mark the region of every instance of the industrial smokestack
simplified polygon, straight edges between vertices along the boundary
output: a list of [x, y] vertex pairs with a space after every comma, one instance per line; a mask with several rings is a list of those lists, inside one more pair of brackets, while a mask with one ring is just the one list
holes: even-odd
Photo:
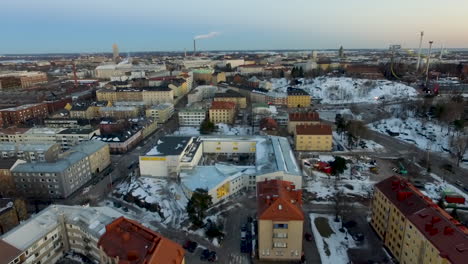
[[420, 41], [419, 45], [418, 58], [416, 67], [416, 71], [418, 71], [420, 66], [421, 58], [422, 44], [424, 33], [424, 31], [421, 31], [420, 34]]
[[193, 55], [197, 54], [196, 53], [196, 39], [194, 39], [193, 42]]
[[430, 61], [431, 53], [432, 49], [433, 41], [429, 41], [429, 49], [427, 57], [426, 70], [426, 87], [428, 87], [429, 73]]

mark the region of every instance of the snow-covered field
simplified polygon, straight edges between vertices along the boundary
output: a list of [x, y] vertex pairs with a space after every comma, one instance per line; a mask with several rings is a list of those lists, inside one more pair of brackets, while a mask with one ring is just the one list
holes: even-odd
[[[158, 204], [160, 213], [147, 211], [149, 212], [147, 214], [152, 216], [152, 219], [165, 225], [176, 227], [180, 227], [181, 222], [187, 218], [185, 207], [188, 201], [179, 185], [175, 182], [166, 179], [139, 177], [141, 178], [133, 178], [130, 183], [124, 182], [117, 186], [115, 192], [124, 196], [130, 194], [134, 197], [149, 204]], [[139, 207], [143, 210], [146, 209]]]
[[424, 123], [419, 119], [410, 117], [405, 120], [397, 118], [384, 119], [368, 125], [369, 128], [378, 132], [389, 135], [389, 132], [399, 134], [394, 137], [409, 143], [413, 144], [422, 149], [430, 149], [431, 151], [442, 152], [447, 152], [449, 145], [449, 136], [451, 135], [447, 126], [442, 126], [429, 121]]
[[[342, 190], [345, 195], [357, 197], [369, 197], [373, 190], [373, 187], [376, 182], [370, 179], [369, 167], [372, 166], [365, 162], [357, 162], [356, 160], [352, 160], [353, 164], [347, 164], [347, 168], [339, 178], [335, 188], [335, 176], [331, 176], [316, 170], [312, 170], [313, 177], [306, 177], [304, 189], [315, 195], [315, 200], [324, 201], [328, 201], [332, 199], [338, 190]], [[320, 155], [319, 157], [320, 161], [329, 162], [334, 160], [334, 157], [326, 155]], [[342, 157], [346, 159], [350, 157]]]
[[[384, 80], [379, 80], [357, 79], [346, 77], [322, 77], [324, 76], [313, 79], [302, 79], [303, 84], [295, 87], [303, 89], [308, 92], [316, 99], [322, 99], [322, 103], [330, 104], [353, 103], [377, 103], [383, 100], [395, 100], [410, 99], [416, 96], [417, 92], [414, 88], [401, 83]], [[288, 85], [286, 79], [272, 79], [273, 90], [279, 92], [286, 92]]]
[[[318, 214], [314, 214], [309, 214], [311, 225], [312, 230], [319, 253], [321, 259], [321, 263], [326, 264], [344, 264], [349, 263], [349, 260], [347, 252], [348, 249], [356, 247], [355, 241], [348, 234], [348, 239], [345, 239], [345, 233], [340, 232], [341, 222], [334, 222], [334, 217], [330, 215]], [[319, 229], [316, 224], [315, 219], [328, 220], [329, 232], [327, 232], [326, 228], [321, 228], [322, 233]], [[325, 234], [323, 237], [321, 234]]]
[[[251, 135], [252, 131], [252, 127], [248, 126], [232, 126], [227, 124], [219, 123], [221, 124], [217, 124], [218, 129], [211, 135]], [[180, 127], [178, 130], [173, 133], [173, 135], [183, 135], [196, 136], [200, 135], [200, 132], [198, 127]]]

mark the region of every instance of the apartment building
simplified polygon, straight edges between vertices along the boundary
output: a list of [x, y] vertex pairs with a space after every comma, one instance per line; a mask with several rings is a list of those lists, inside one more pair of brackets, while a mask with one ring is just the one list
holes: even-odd
[[0, 253], [2, 253], [0, 260], [0, 264], [15, 264], [24, 263], [47, 264], [54, 264], [68, 252], [73, 251], [84, 255], [93, 260], [99, 261], [104, 253], [97, 245], [99, 239], [105, 231], [105, 226], [111, 223], [116, 219], [123, 215], [109, 207], [90, 207], [55, 205], [51, 205], [7, 233], [0, 237]]
[[162, 123], [160, 124], [167, 122], [168, 119], [171, 118], [174, 113], [174, 105], [170, 103], [165, 103], [163, 104], [155, 105], [151, 107], [146, 110], [146, 117], [154, 119], [157, 123]]
[[18, 164], [23, 163], [25, 162], [17, 159], [0, 159], [0, 196], [3, 197], [15, 197], [16, 195], [16, 189], [11, 170]]
[[206, 119], [206, 115], [207, 111], [203, 109], [200, 109], [190, 108], [188, 109], [182, 109], [178, 112], [179, 124], [181, 126], [187, 126], [200, 127], [201, 123]]
[[67, 150], [74, 146], [75, 146], [83, 142], [91, 140], [92, 137], [96, 135], [100, 135], [100, 133], [99, 129], [83, 128], [70, 128], [62, 130], [55, 135], [56, 141], [56, 142], [60, 144], [62, 150]]
[[320, 124], [320, 120], [319, 115], [317, 112], [291, 112], [293, 113], [289, 113], [288, 130], [289, 134], [295, 134], [297, 125], [315, 125]]
[[54, 162], [32, 163], [22, 163], [17, 165], [11, 170], [17, 192], [24, 197], [31, 198], [51, 199], [62, 198], [66, 198], [92, 179], [93, 173], [104, 170], [106, 164], [99, 164], [99, 162], [105, 162], [110, 165], [109, 148], [105, 143], [99, 142], [90, 142], [62, 154], [60, 159]]
[[330, 125], [322, 124], [316, 125], [298, 125], [296, 128], [295, 141], [296, 151], [331, 151], [333, 142], [332, 135], [332, 129]]
[[89, 164], [90, 168], [92, 174], [97, 174], [101, 172], [111, 164], [110, 155], [110, 149], [109, 144], [99, 141], [93, 140], [89, 140], [91, 141], [86, 141], [79, 144], [75, 146], [69, 151], [66, 153], [75, 152], [80, 152], [84, 153], [88, 155]]
[[19, 143], [3, 142], [0, 146], [0, 159], [7, 159], [16, 158], [30, 162], [48, 162], [55, 161], [58, 157], [61, 148], [59, 144], [55, 143]]
[[27, 88], [36, 85], [46, 83], [48, 82], [47, 74], [43, 72], [36, 72], [18, 71], [13, 72], [9, 72], [0, 74], [0, 90], [4, 89], [23, 88]]
[[288, 87], [287, 92], [287, 107], [290, 108], [299, 108], [310, 107], [311, 105], [311, 97], [308, 93], [301, 89]]
[[209, 110], [209, 115], [210, 121], [214, 123], [215, 124], [222, 123], [229, 124], [233, 124], [235, 120], [236, 114], [236, 104], [233, 102], [229, 102], [213, 101], [211, 106]]
[[44, 124], [46, 127], [59, 128], [75, 128], [79, 127], [79, 124], [78, 119], [72, 119], [54, 118], [49, 118], [44, 120]]
[[238, 108], [242, 108], [242, 109], [246, 108], [247, 104], [246, 97], [235, 91], [231, 90], [227, 90], [226, 92], [222, 93], [216, 93], [214, 96], [214, 101], [227, 102], [231, 102], [235, 103]]
[[392, 176], [380, 182], [375, 185], [372, 206], [371, 226], [383, 241], [384, 245], [401, 264], [420, 263], [449, 263], [458, 264], [465, 263], [468, 258], [468, 229], [439, 207], [429, 198], [424, 195], [415, 187], [405, 179], [399, 176]]
[[302, 253], [304, 214], [301, 207], [302, 203], [302, 191], [291, 182], [280, 180], [266, 180], [257, 182], [258, 224], [258, 256], [260, 260], [283, 261], [300, 261]]
[[105, 253], [100, 255], [99, 263], [112, 263], [118, 264], [125, 260], [132, 261], [131, 263], [140, 264], [146, 263], [149, 264], [161, 264], [166, 263], [181, 264], [185, 264], [185, 252], [181, 246], [135, 221], [121, 217], [106, 226], [105, 232], [100, 238], [97, 245], [100, 251]]
[[138, 117], [139, 113], [138, 108], [129, 106], [117, 106], [113, 107], [103, 107], [99, 108], [98, 113], [99, 111], [99, 117], [104, 118], [126, 119], [130, 118], [134, 118]]
[[174, 91], [166, 86], [160, 86], [158, 87], [153, 87], [131, 88], [118, 88], [114, 90], [105, 89], [101, 89], [96, 92], [96, 96], [97, 100], [102, 101], [108, 101], [112, 102], [121, 101], [142, 101], [149, 105], [157, 104], [162, 103], [174, 103]]
[[2, 109], [0, 111], [0, 115], [2, 116], [2, 120], [3, 126], [8, 126], [21, 124], [33, 119], [43, 119], [47, 117], [49, 113], [48, 108], [46, 103], [39, 103], [35, 104], [28, 104], [20, 106], [10, 108]]

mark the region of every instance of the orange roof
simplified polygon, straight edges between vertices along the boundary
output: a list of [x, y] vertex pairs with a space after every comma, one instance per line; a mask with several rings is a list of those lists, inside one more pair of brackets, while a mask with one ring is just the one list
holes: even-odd
[[213, 101], [210, 109], [234, 109], [236, 105], [234, 102], [217, 101]]
[[304, 215], [301, 208], [302, 200], [302, 190], [295, 190], [295, 185], [291, 182], [279, 180], [265, 180], [265, 181], [257, 183], [257, 192], [258, 214], [260, 220], [285, 221], [297, 220], [302, 221], [304, 220]]
[[120, 217], [110, 224], [106, 226], [106, 233], [99, 239], [98, 246], [103, 248], [104, 252], [110, 257], [119, 257], [119, 264], [179, 264], [183, 262], [185, 252], [181, 246], [135, 221]]
[[289, 113], [289, 121], [320, 121], [319, 114], [316, 112], [295, 112], [293, 113]]
[[324, 124], [311, 125], [313, 124], [309, 125], [297, 125], [296, 128], [296, 133], [299, 135], [332, 135], [332, 128], [330, 125]]

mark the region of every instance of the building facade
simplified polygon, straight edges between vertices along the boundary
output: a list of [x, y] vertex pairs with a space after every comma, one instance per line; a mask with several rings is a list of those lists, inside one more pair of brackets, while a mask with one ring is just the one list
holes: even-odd
[[0, 89], [27, 88], [37, 85], [47, 83], [48, 81], [47, 74], [43, 72], [33, 72], [22, 71], [18, 72], [12, 72], [8, 73], [0, 74]]
[[333, 138], [332, 137], [332, 129], [330, 125], [322, 124], [317, 125], [298, 125], [296, 128], [295, 141], [296, 151], [331, 151], [332, 149]]
[[169, 103], [164, 103], [166, 104], [162, 104], [156, 105], [151, 107], [146, 110], [146, 117], [154, 119], [157, 123], [161, 123], [161, 124], [166, 122], [171, 118], [174, 113], [174, 105]]
[[302, 256], [303, 227], [304, 223], [304, 215], [301, 208], [302, 202], [302, 191], [297, 189], [295, 185], [291, 182], [279, 180], [268, 180], [257, 183], [258, 223], [258, 256], [260, 260], [279, 261], [300, 261]]
[[3, 159], [17, 158], [29, 162], [51, 162], [57, 160], [59, 153], [61, 149], [59, 144], [55, 143], [55, 144], [29, 143], [28, 144], [22, 143], [15, 143], [5, 142], [0, 145], [0, 158]]
[[311, 105], [311, 97], [308, 93], [301, 89], [295, 88], [288, 88], [287, 93], [287, 107], [290, 108], [299, 108], [310, 107]]
[[7, 126], [16, 125], [24, 123], [29, 120], [36, 119], [42, 119], [46, 118], [49, 114], [47, 104], [43, 103], [36, 104], [28, 104], [24, 105], [0, 110], [0, 115], [2, 115], [2, 120], [3, 126]]
[[375, 185], [372, 206], [371, 226], [383, 241], [384, 245], [396, 259], [400, 263], [406, 264], [415, 263], [439, 263], [444, 264], [449, 263], [458, 264], [465, 263], [468, 256], [468, 250], [466, 246], [468, 242], [468, 229], [461, 224], [445, 211], [438, 206], [429, 198], [424, 195], [415, 187], [405, 179], [399, 176], [392, 176]]
[[206, 115], [207, 111], [202, 109], [197, 109], [191, 108], [193, 109], [182, 109], [178, 111], [179, 125], [181, 126], [185, 126], [200, 127], [201, 123], [206, 119]]
[[236, 104], [232, 102], [227, 102], [213, 101], [213, 102], [209, 110], [209, 117], [211, 122], [215, 124], [222, 123], [229, 124], [233, 124], [235, 120], [236, 114]]
[[319, 115], [317, 112], [292, 112], [294, 113], [289, 113], [288, 126], [288, 132], [291, 134], [295, 134], [297, 125], [315, 125], [320, 124], [320, 120]]

